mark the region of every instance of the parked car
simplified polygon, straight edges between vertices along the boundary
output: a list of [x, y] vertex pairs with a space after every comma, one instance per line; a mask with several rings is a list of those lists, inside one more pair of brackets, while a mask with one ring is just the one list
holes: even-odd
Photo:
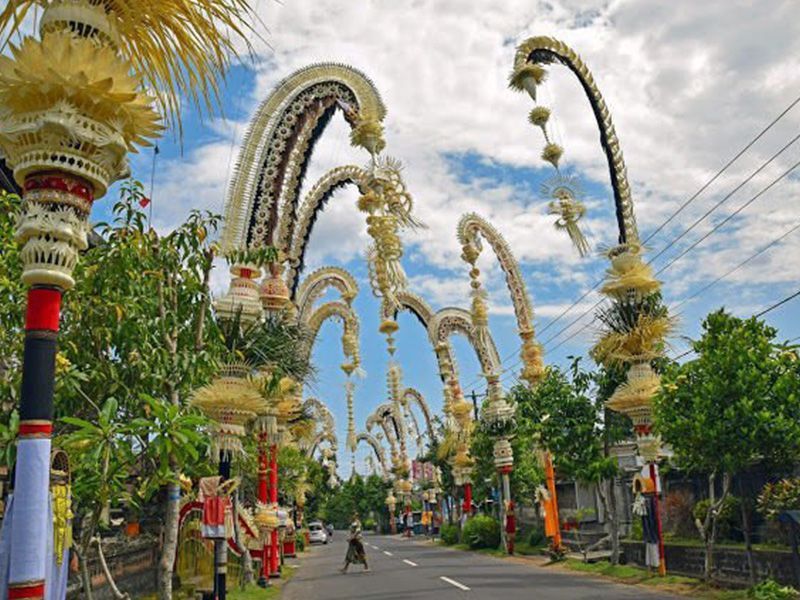
[[318, 543], [327, 544], [329, 540], [328, 534], [321, 522], [315, 521], [308, 524], [309, 536], [309, 541], [311, 544]]

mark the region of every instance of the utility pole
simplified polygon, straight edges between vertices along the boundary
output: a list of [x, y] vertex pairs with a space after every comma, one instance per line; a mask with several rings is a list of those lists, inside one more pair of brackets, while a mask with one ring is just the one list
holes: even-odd
[[474, 417], [475, 421], [479, 421], [479, 411], [477, 401], [477, 395], [474, 389], [473, 389], [471, 393], [471, 398], [473, 403], [474, 411]]

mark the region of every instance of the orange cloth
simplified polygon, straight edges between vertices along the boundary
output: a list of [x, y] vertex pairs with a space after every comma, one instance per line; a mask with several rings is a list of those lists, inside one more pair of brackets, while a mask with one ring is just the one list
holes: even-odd
[[552, 537], [558, 533], [559, 529], [559, 525], [556, 520], [555, 515], [555, 511], [552, 506], [553, 500], [549, 498], [544, 505], [545, 536]]

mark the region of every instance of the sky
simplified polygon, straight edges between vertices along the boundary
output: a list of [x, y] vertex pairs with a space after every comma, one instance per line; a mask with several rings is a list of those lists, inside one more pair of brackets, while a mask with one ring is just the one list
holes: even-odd
[[[343, 62], [358, 68], [372, 79], [387, 105], [385, 154], [401, 159], [416, 215], [428, 228], [403, 235], [409, 287], [436, 308], [468, 305], [468, 268], [460, 259], [455, 227], [461, 214], [477, 211], [503, 234], [520, 264], [534, 307], [538, 334], [548, 364], [567, 366], [570, 356], [585, 356], [597, 333], [591, 309], [599, 297], [593, 291], [580, 300], [602, 277], [607, 266], [598, 249], [615, 243], [617, 233], [607, 169], [591, 110], [573, 74], [555, 65], [540, 90], [540, 103], [552, 109], [555, 140], [565, 148], [562, 169], [580, 180], [588, 213], [582, 224], [594, 252], [581, 259], [563, 232], [556, 231], [539, 188], [554, 172], [539, 156], [543, 144], [540, 132], [526, 122], [532, 99], [506, 88], [516, 46], [531, 35], [550, 35], [566, 42], [585, 58], [609, 106], [626, 160], [641, 235], [644, 240], [800, 95], [800, 19], [796, 2], [769, 0], [647, 1], [423, 0], [259, 0], [253, 55], [231, 69], [217, 114], [201, 116], [186, 106], [183, 143], [170, 134], [160, 144], [152, 190], [154, 225], [163, 231], [177, 225], [193, 207], [222, 212], [240, 140], [254, 111], [279, 81], [297, 69], [315, 62]], [[698, 335], [703, 315], [722, 306], [740, 317], [757, 313], [798, 290], [800, 230], [775, 241], [800, 223], [798, 172], [792, 171], [762, 195], [757, 193], [800, 161], [800, 106], [795, 106], [647, 243], [650, 257], [669, 247], [653, 263], [657, 271], [697, 243], [660, 274], [665, 299], [679, 317], [669, 354], [678, 357]], [[354, 304], [361, 318], [361, 350], [366, 374], [356, 388], [356, 422], [359, 429], [375, 406], [386, 401], [387, 358], [383, 337], [378, 332], [378, 302], [370, 292], [363, 255], [369, 240], [353, 189], [338, 192], [320, 217], [309, 244], [306, 273], [322, 265], [343, 265], [358, 277], [361, 291]], [[313, 353], [319, 375], [307, 391], [330, 406], [338, 425], [340, 474], [349, 473], [339, 324], [325, 323]], [[423, 329], [411, 315], [402, 313], [396, 342], [405, 385], [421, 390], [437, 414], [441, 409], [441, 389], [434, 356]], [[496, 260], [487, 248], [478, 262], [490, 296], [492, 333], [504, 362], [503, 385], [511, 385], [518, 371], [518, 339], [510, 299]], [[345, 164], [364, 165], [368, 155], [349, 146], [348, 127], [339, 114], [331, 121], [313, 155], [304, 191], [328, 169]], [[785, 340], [800, 337], [799, 298], [764, 316]], [[464, 339], [454, 338], [463, 390], [482, 389], [478, 363]], [[150, 188], [152, 153], [148, 150], [132, 159], [133, 173]], [[222, 264], [212, 277], [215, 295], [225, 293], [229, 278]], [[113, 201], [100, 202], [93, 216], [103, 220]], [[770, 243], [769, 249], [728, 276], [730, 270]], [[682, 233], [721, 200], [720, 206], [688, 233]], [[364, 471], [365, 449], [358, 452], [359, 471]], [[728, 217], [723, 226], [697, 242]], [[788, 148], [764, 166], [786, 144]]]

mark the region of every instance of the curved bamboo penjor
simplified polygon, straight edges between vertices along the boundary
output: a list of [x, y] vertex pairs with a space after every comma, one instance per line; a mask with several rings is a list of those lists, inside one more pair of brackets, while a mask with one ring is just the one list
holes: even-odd
[[[592, 351], [593, 358], [602, 365], [628, 367], [626, 382], [617, 388], [607, 404], [610, 408], [631, 416], [635, 425], [639, 452], [646, 461], [652, 463], [658, 458], [660, 443], [652, 431], [652, 400], [660, 384], [659, 376], [652, 371], [651, 360], [663, 355], [666, 336], [673, 324], [660, 297], [660, 283], [655, 278], [650, 267], [643, 262], [632, 197], [620, 145], [607, 107], [588, 68], [575, 51], [562, 42], [548, 37], [534, 37], [522, 43], [518, 48], [510, 81], [511, 87], [526, 90], [536, 100], [536, 86], [544, 80], [545, 71], [542, 65], [558, 62], [568, 67], [578, 78], [591, 105], [600, 131], [600, 141], [607, 158], [614, 196], [619, 245], [606, 252], [612, 264], [601, 292], [612, 300], [611, 306], [598, 310], [597, 317], [605, 329]], [[551, 207], [551, 211], [559, 214], [574, 241], [574, 229], [570, 231], [569, 220], [574, 226], [583, 209], [572, 202], [566, 191]], [[546, 107], [535, 107], [529, 118], [533, 124], [542, 127], [547, 138], [546, 125], [550, 112]], [[548, 143], [542, 156], [556, 166], [563, 150]], [[565, 186], [552, 186], [563, 190]]]
[[331, 431], [335, 431], [335, 422], [332, 414], [326, 405], [317, 399], [315, 398], [307, 398], [303, 404], [303, 409], [311, 414], [312, 417], [315, 422], [321, 422], [324, 428], [326, 428]]
[[390, 466], [387, 462], [385, 452], [378, 440], [374, 436], [369, 433], [362, 432], [356, 435], [356, 443], [365, 443], [370, 447], [371, 447], [381, 467], [384, 478], [388, 478], [391, 472]]
[[447, 307], [436, 312], [430, 326], [430, 335], [432, 342], [438, 345], [447, 342], [452, 334], [460, 334], [466, 337], [476, 353], [479, 362], [484, 373], [501, 373], [501, 361], [495, 344], [490, 334], [483, 339], [478, 336], [472, 321], [470, 312], [464, 309], [455, 307]]
[[351, 128], [351, 142], [368, 150], [374, 157], [384, 146], [382, 124], [386, 110], [378, 92], [370, 80], [360, 72], [346, 65], [328, 63], [309, 66], [294, 73], [279, 83], [275, 90], [258, 109], [245, 136], [233, 179], [228, 192], [225, 213], [225, 223], [221, 241], [223, 252], [275, 244], [280, 211], [295, 216], [298, 193], [315, 144], [336, 109], [341, 108]]
[[488, 311], [484, 300], [485, 292], [480, 288], [479, 271], [475, 265], [482, 249], [481, 238], [485, 239], [491, 247], [505, 276], [506, 282], [511, 298], [517, 323], [518, 332], [522, 341], [521, 357], [523, 362], [522, 378], [532, 384], [538, 381], [543, 374], [542, 354], [540, 345], [536, 343], [533, 321], [533, 308], [521, 272], [508, 244], [501, 234], [484, 218], [474, 213], [463, 215], [458, 224], [457, 235], [462, 247], [462, 258], [472, 267], [470, 273], [474, 295], [472, 318], [476, 330], [488, 331]]
[[328, 443], [333, 453], [334, 461], [338, 448], [338, 440], [335, 431], [326, 429], [317, 434], [310, 444], [306, 452], [307, 457], [313, 457], [318, 449], [319, 450], [324, 441]]
[[340, 294], [342, 299], [346, 304], [350, 305], [358, 293], [359, 287], [354, 277], [345, 269], [333, 266], [327, 266], [315, 270], [303, 279], [297, 291], [296, 300], [299, 320], [307, 320], [311, 313], [315, 302], [322, 297], [328, 288], [335, 288]]
[[410, 403], [416, 404], [423, 416], [428, 436], [431, 442], [435, 439], [435, 435], [433, 427], [431, 412], [427, 402], [422, 394], [417, 390], [411, 387], [407, 387], [404, 391], [402, 397], [402, 403], [410, 409]]
[[[376, 249], [382, 260], [370, 260], [372, 289], [390, 301], [393, 297], [390, 288], [396, 293], [402, 288], [405, 277], [399, 264], [399, 259], [402, 252], [397, 235], [398, 227], [420, 226], [411, 215], [413, 202], [405, 186], [401, 173], [402, 167], [399, 161], [389, 158], [375, 160], [366, 168], [350, 165], [335, 168], [323, 175], [306, 195], [296, 214], [283, 212], [277, 242], [279, 248], [285, 252], [288, 264], [286, 279], [288, 287], [294, 292], [298, 276], [304, 265], [305, 251], [319, 213], [336, 190], [346, 185], [356, 185], [361, 195], [358, 202], [358, 209], [367, 214], [368, 232], [376, 244]], [[385, 272], [387, 265], [393, 272]]]
[[327, 319], [341, 320], [343, 326], [342, 344], [344, 355], [350, 360], [342, 365], [342, 369], [349, 375], [360, 367], [359, 330], [359, 321], [357, 315], [350, 305], [338, 301], [333, 301], [322, 304], [311, 313], [306, 322], [309, 331], [310, 339], [308, 346], [308, 352], [310, 353], [322, 325]]
[[[542, 65], [558, 62], [570, 69], [578, 79], [590, 103], [600, 131], [600, 142], [607, 159], [614, 197], [620, 244], [639, 244], [639, 238], [627, 172], [620, 145], [611, 117], [610, 112], [588, 68], [578, 54], [564, 43], [551, 37], [541, 36], [528, 39], [518, 46], [510, 81], [511, 87], [528, 91], [534, 101], [536, 101], [536, 85], [542, 83], [546, 75]], [[545, 110], [536, 122], [533, 112], [530, 117], [533, 123], [544, 128], [550, 110]], [[553, 163], [557, 166], [558, 158]]]

